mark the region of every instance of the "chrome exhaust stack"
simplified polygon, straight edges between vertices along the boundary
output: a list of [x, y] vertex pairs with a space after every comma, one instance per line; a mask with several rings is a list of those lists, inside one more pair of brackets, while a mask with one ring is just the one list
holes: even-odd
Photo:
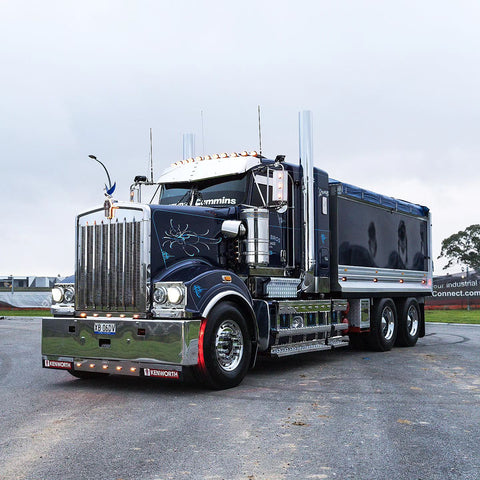
[[313, 144], [312, 112], [307, 110], [299, 113], [299, 152], [300, 162], [303, 172], [303, 183], [302, 187], [303, 193], [304, 221], [304, 247], [303, 262], [304, 276], [301, 289], [305, 292], [316, 292], [314, 270], [316, 262], [314, 244], [314, 207]]
[[186, 133], [184, 134], [183, 135], [183, 159], [185, 160], [189, 158], [194, 158], [195, 156], [195, 134], [191, 133]]

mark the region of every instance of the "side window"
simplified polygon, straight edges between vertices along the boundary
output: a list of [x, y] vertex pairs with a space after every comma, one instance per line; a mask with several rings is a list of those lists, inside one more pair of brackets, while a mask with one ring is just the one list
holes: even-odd
[[254, 175], [253, 178], [252, 193], [251, 202], [253, 206], [257, 206], [261, 207], [267, 205], [272, 195], [272, 188], [268, 186], [268, 178], [264, 175]]

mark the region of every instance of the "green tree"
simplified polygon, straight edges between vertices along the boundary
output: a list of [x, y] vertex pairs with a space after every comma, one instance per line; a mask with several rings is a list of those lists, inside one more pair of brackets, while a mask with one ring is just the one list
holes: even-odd
[[448, 268], [456, 263], [465, 265], [476, 270], [480, 270], [480, 224], [475, 224], [468, 227], [464, 230], [451, 235], [442, 241], [442, 245], [441, 252], [438, 258], [444, 257], [449, 260], [444, 269]]

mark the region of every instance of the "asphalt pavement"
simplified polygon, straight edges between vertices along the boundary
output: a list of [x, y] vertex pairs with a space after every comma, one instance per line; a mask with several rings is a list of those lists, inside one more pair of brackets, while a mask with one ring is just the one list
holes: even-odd
[[0, 321], [0, 480], [50, 480], [271, 479], [407, 479], [411, 480], [480, 479], [480, 326], [428, 324], [426, 336], [413, 348], [398, 348], [382, 353], [344, 349], [306, 354], [278, 360], [261, 359], [239, 387], [223, 391], [208, 391], [193, 383], [110, 376], [100, 380], [79, 380], [62, 371], [41, 369], [40, 318], [7, 318]]

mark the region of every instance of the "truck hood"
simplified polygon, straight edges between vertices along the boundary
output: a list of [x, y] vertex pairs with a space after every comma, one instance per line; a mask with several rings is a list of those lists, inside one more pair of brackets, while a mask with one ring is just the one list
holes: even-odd
[[237, 218], [237, 208], [233, 207], [227, 208], [216, 208], [180, 206], [151, 205], [151, 272], [153, 278], [161, 271], [185, 259], [201, 259], [214, 266], [220, 266], [220, 257], [224, 254], [221, 229], [224, 220]]

